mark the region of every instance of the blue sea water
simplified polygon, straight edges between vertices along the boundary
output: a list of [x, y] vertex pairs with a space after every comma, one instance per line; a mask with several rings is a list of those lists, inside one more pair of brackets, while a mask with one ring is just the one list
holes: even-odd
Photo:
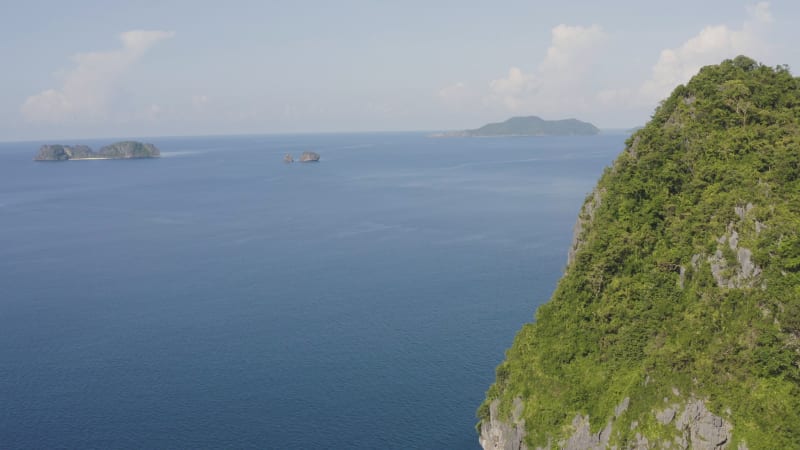
[[[434, 139], [419, 133], [168, 138], [149, 139], [162, 150], [163, 159], [33, 163], [39, 143], [0, 143], [0, 448], [131, 448], [478, 449], [474, 415], [513, 336], [549, 296], [562, 272], [577, 210], [603, 170], [623, 147], [624, 134], [577, 137]], [[283, 154], [314, 150], [323, 156], [317, 164], [282, 164]], [[112, 141], [82, 141], [95, 147]]]

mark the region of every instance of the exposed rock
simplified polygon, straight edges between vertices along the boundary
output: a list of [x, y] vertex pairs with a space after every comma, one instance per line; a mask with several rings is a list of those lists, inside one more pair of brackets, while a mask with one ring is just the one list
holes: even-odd
[[716, 281], [719, 287], [730, 288], [750, 288], [757, 284], [757, 279], [763, 270], [752, 261], [752, 250], [739, 246], [739, 235], [735, 228], [733, 223], [728, 225], [728, 232], [716, 240], [721, 247], [727, 242], [730, 249], [736, 252], [736, 262], [728, 261], [725, 257], [724, 252], [719, 248], [708, 259], [711, 269], [712, 274]]
[[524, 442], [525, 430], [525, 421], [521, 418], [524, 407], [522, 400], [519, 398], [514, 398], [511, 418], [511, 425], [498, 417], [499, 398], [492, 401], [490, 405], [490, 418], [488, 423], [485, 421], [481, 423], [479, 441], [484, 450], [528, 450]]
[[734, 210], [737, 216], [739, 216], [740, 220], [744, 220], [747, 214], [753, 209], [754, 205], [752, 203], [748, 203], [744, 206], [735, 206]]
[[625, 150], [629, 153], [631, 157], [635, 159], [638, 157], [637, 150], [639, 144], [641, 140], [640, 134], [636, 134], [634, 137], [632, 144]]
[[582, 234], [589, 228], [593, 220], [596, 210], [600, 207], [602, 200], [602, 195], [603, 191], [595, 189], [592, 193], [591, 198], [587, 199], [582, 207], [575, 224], [573, 228], [573, 237], [571, 245], [568, 251], [567, 270], [573, 263], [577, 254], [584, 242]]
[[316, 162], [320, 160], [320, 155], [314, 152], [308, 151], [304, 152], [303, 152], [299, 160], [301, 162]]
[[622, 415], [628, 409], [630, 402], [630, 397], [625, 397], [620, 404], [615, 407], [615, 413], [613, 418], [609, 420], [603, 430], [596, 434], [591, 433], [590, 422], [588, 416], [577, 415], [572, 421], [573, 433], [566, 441], [559, 442], [559, 448], [565, 450], [599, 450], [608, 448], [610, 439], [613, 429], [614, 421]]
[[615, 408], [615, 417], [618, 417], [617, 418], [628, 409], [630, 403], [630, 399], [631, 398], [627, 397]]
[[[703, 400], [692, 398], [684, 405], [675, 403], [661, 411], [653, 411], [656, 421], [664, 425], [673, 424], [678, 433], [674, 438], [653, 442], [641, 433], [636, 433], [635, 440], [624, 447], [630, 450], [643, 450], [669, 448], [676, 448], [682, 450], [728, 450], [732, 436], [733, 425], [721, 417], [714, 414], [707, 409]], [[479, 442], [484, 450], [523, 450], [528, 449], [524, 443], [525, 431], [522, 417], [523, 405], [521, 398], [515, 398], [510, 423], [498, 418], [499, 399], [494, 400], [490, 405], [490, 419], [481, 423]], [[589, 416], [577, 414], [572, 421], [572, 433], [555, 447], [562, 450], [598, 450], [618, 447], [609, 445], [616, 421], [629, 407], [630, 399], [626, 397], [615, 409], [614, 416], [599, 433], [591, 433]], [[748, 450], [746, 443], [739, 443], [736, 450]], [[542, 448], [537, 446], [536, 450], [552, 450], [552, 444]], [[638, 420], [630, 424], [631, 431], [638, 427]], [[680, 396], [678, 390], [674, 388], [675, 395]]]
[[730, 236], [728, 239], [729, 246], [732, 250], [736, 250], [738, 246], [739, 236], [737, 231], [731, 227]]
[[660, 412], [656, 412], [655, 416], [657, 421], [665, 425], [666, 425], [672, 422], [676, 415], [678, 405], [673, 405]]
[[[676, 420], [675, 425], [677, 429], [683, 432], [683, 437], [690, 443], [693, 450], [719, 450], [727, 448], [729, 442], [731, 437], [732, 425], [720, 417], [715, 415], [708, 410], [702, 400], [693, 399], [688, 402], [680, 416]], [[740, 443], [739, 448], [743, 447]]]
[[[706, 407], [704, 401], [696, 399], [691, 399], [682, 407], [678, 404], [673, 404], [662, 411], [655, 412], [656, 420], [664, 426], [674, 422], [674, 426], [681, 433], [671, 442], [662, 442], [658, 448], [669, 448], [674, 443], [676, 447], [682, 450], [692, 449], [697, 450], [723, 450], [728, 448], [732, 435], [732, 425], [722, 418], [711, 413]], [[747, 449], [746, 443], [740, 443], [738, 447], [741, 450]]]
[[635, 436], [635, 440], [634, 445], [631, 449], [642, 450], [646, 450], [650, 448], [648, 439], [640, 434], [641, 433], [637, 433]]
[[609, 441], [612, 429], [612, 425], [611, 420], [603, 430], [596, 434], [591, 433], [589, 420], [588, 416], [577, 415], [573, 420], [572, 424], [574, 432], [565, 443], [560, 443], [559, 447], [565, 450], [600, 450], [608, 448]]
[[685, 285], [686, 273], [686, 269], [684, 266], [680, 266], [679, 269], [679, 280], [678, 284], [680, 289], [684, 289]]
[[284, 157], [283, 159], [284, 163], [293, 163], [294, 161], [293, 157], [292, 155], [287, 153]]

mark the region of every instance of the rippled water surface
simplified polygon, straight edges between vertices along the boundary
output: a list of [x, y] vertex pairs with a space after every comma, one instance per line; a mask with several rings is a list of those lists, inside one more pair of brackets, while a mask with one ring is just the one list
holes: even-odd
[[[609, 134], [591, 137], [436, 139], [415, 133], [153, 138], [165, 157], [155, 160], [32, 162], [40, 143], [0, 143], [0, 448], [223, 448], [476, 449], [475, 411], [516, 331], [549, 296], [563, 269], [576, 211], [604, 168], [623, 147], [625, 135]], [[282, 164], [284, 153], [319, 152], [323, 159], [317, 164]]]

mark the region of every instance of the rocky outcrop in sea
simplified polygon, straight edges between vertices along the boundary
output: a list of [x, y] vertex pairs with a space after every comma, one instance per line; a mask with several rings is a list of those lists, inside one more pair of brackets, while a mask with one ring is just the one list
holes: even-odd
[[98, 159], [127, 159], [156, 158], [160, 156], [160, 150], [152, 144], [135, 141], [123, 141], [102, 147], [99, 151], [95, 152], [89, 147], [84, 145], [77, 145], [71, 146], [58, 144], [44, 145], [40, 147], [39, 151], [33, 160], [38, 161], [58, 161], [75, 160]]

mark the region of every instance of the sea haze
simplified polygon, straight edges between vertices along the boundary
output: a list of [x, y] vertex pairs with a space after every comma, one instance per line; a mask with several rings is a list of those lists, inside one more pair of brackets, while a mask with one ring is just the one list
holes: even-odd
[[[40, 143], [0, 143], [0, 448], [221, 448], [478, 449], [475, 412], [517, 330], [550, 295], [563, 270], [574, 221], [580, 206], [601, 173], [623, 147], [626, 134], [604, 134], [589, 137], [431, 138], [419, 133], [153, 138], [164, 157], [152, 160], [32, 162]], [[283, 164], [284, 153], [319, 152], [323, 159], [317, 164]], [[83, 142], [94, 147], [111, 141]]]

